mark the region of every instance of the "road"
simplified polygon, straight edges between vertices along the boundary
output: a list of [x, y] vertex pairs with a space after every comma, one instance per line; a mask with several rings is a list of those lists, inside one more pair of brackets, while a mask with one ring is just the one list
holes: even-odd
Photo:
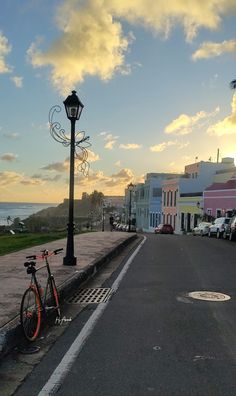
[[[117, 290], [103, 310], [103, 304], [94, 305], [90, 304], [78, 315], [17, 392], [16, 396], [49, 394], [40, 390], [47, 389], [48, 380], [73, 342], [92, 316], [96, 316], [97, 308], [101, 311], [90, 331], [90, 335], [79, 349], [79, 353], [72, 365], [68, 363], [69, 373], [61, 382], [61, 386], [55, 393], [59, 396], [144, 396], [149, 395], [172, 396], [236, 396], [236, 243], [221, 240], [189, 236], [155, 235], [147, 235], [147, 239], [132, 261]], [[193, 299], [187, 294], [195, 291], [207, 291], [223, 293], [232, 298], [226, 301], [209, 301]], [[105, 282], [104, 287], [111, 287], [118, 275], [118, 270]]]

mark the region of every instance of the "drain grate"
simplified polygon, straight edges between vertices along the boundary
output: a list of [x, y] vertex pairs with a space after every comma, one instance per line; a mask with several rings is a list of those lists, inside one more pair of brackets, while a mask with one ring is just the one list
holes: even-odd
[[111, 295], [112, 291], [112, 289], [108, 288], [94, 288], [92, 289], [80, 289], [72, 296], [68, 299], [67, 300], [68, 303], [79, 304], [90, 304], [92, 303], [97, 304], [107, 302]]

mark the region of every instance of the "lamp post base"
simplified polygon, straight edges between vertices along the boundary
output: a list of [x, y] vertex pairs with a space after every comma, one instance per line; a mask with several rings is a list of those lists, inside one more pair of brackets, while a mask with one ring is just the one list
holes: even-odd
[[71, 256], [73, 257], [69, 256], [65, 256], [63, 259], [63, 265], [68, 266], [73, 266], [77, 264], [77, 257]]

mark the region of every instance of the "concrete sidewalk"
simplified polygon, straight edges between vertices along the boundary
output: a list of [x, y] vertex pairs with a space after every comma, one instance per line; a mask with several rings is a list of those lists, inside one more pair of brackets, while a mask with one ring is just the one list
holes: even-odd
[[[122, 250], [125, 246], [136, 238], [136, 233], [114, 232], [95, 232], [76, 235], [74, 238], [74, 248], [77, 259], [77, 266], [63, 266], [63, 257], [65, 256], [66, 244], [66, 239], [57, 240], [46, 244], [22, 250], [18, 252], [2, 256], [0, 256], [0, 288], [1, 292], [0, 305], [0, 358], [10, 349], [15, 346], [18, 338], [21, 337], [21, 330], [19, 324], [19, 316], [21, 300], [23, 294], [29, 283], [30, 277], [26, 272], [24, 265], [25, 257], [29, 255], [39, 254], [42, 249], [54, 250], [58, 248], [64, 248], [62, 254], [51, 257], [50, 266], [61, 295], [63, 297], [72, 289], [79, 286], [86, 280], [95, 274], [104, 263], [110, 260]], [[44, 288], [46, 281], [46, 269], [37, 272], [37, 277]], [[42, 262], [38, 262], [38, 267], [42, 265]]]

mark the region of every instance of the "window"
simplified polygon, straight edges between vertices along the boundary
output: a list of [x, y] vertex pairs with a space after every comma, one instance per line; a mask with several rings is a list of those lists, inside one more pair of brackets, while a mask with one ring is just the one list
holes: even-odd
[[152, 196], [154, 197], [158, 197], [161, 196], [161, 188], [153, 188], [152, 192]]
[[172, 203], [173, 193], [174, 192], [170, 191], [170, 206], [172, 206]]
[[163, 195], [164, 205], [162, 206], [166, 206], [166, 193], [164, 190]]
[[174, 206], [176, 206], [177, 192], [176, 190], [174, 193]]
[[217, 218], [221, 217], [221, 213], [222, 213], [221, 209], [216, 209], [216, 216]]

